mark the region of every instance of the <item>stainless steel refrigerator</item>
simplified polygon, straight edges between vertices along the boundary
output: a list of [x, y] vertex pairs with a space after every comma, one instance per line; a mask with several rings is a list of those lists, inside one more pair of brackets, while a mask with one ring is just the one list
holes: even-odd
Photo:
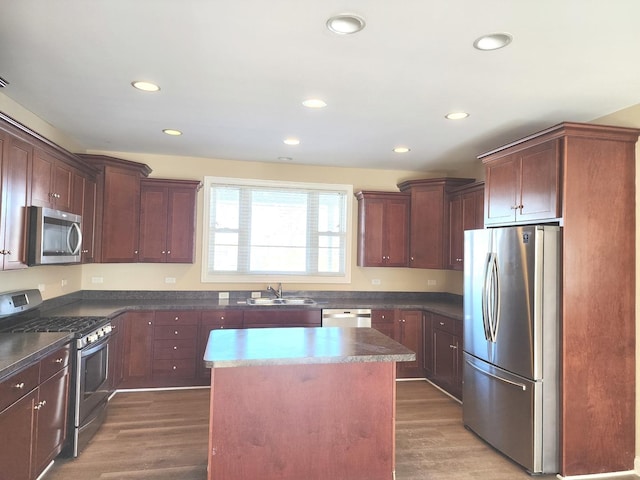
[[559, 351], [561, 260], [561, 229], [556, 226], [521, 226], [465, 231], [464, 262], [464, 307], [463, 418], [464, 424], [491, 445], [533, 473], [557, 473], [559, 463]]

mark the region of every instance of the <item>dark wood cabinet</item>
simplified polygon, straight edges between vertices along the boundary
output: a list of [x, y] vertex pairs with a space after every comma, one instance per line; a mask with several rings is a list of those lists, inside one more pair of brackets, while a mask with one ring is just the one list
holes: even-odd
[[210, 332], [216, 329], [234, 328], [233, 329], [243, 328], [244, 311], [240, 310], [206, 310], [202, 312], [201, 317], [197, 342], [197, 354], [196, 358], [197, 364], [197, 382], [205, 385], [210, 382], [210, 369], [205, 367], [203, 359]]
[[365, 267], [405, 267], [408, 263], [408, 224], [410, 212], [410, 195], [397, 192], [367, 192], [363, 191], [356, 194], [358, 201], [358, 266]]
[[484, 183], [475, 183], [468, 186], [464, 186], [456, 189], [451, 192], [448, 199], [449, 205], [449, 220], [448, 225], [449, 229], [448, 244], [447, 268], [455, 270], [464, 270], [464, 230], [480, 229], [484, 227]]
[[[487, 169], [485, 200], [487, 225], [557, 221], [562, 227], [562, 265], [561, 308], [560, 427], [560, 473], [566, 477], [634, 469], [636, 390], [636, 267], [636, 227], [632, 220], [636, 194], [636, 146], [640, 129], [565, 122], [480, 156]], [[593, 335], [602, 331], [604, 317], [611, 319], [606, 324], [606, 334]], [[612, 422], [612, 411], [616, 419], [628, 419]]]
[[447, 195], [451, 189], [473, 182], [473, 179], [465, 178], [434, 178], [406, 181], [398, 184], [399, 189], [410, 194], [411, 213], [409, 226], [410, 236], [410, 245], [409, 266], [415, 268], [444, 269], [449, 229], [448, 225], [449, 219]]
[[154, 323], [154, 311], [135, 311], [126, 313], [123, 320], [124, 326], [124, 341], [123, 376], [122, 387], [127, 388], [138, 388], [150, 385], [152, 376], [153, 331]]
[[160, 382], [165, 386], [179, 386], [183, 384], [193, 384], [196, 376], [197, 337], [199, 332], [200, 312], [195, 310], [181, 311], [155, 311], [155, 324], [153, 332], [152, 376], [155, 383]]
[[422, 346], [423, 312], [420, 310], [397, 310], [396, 315], [396, 340], [403, 345], [416, 353], [416, 360], [409, 362], [399, 362], [397, 365], [397, 378], [417, 378], [424, 377], [423, 370], [423, 344]]
[[244, 310], [243, 323], [245, 328], [295, 327], [321, 327], [321, 309], [297, 309], [288, 307], [282, 308], [272, 307], [268, 309], [248, 309]]
[[433, 313], [429, 312], [425, 312], [423, 316], [422, 346], [423, 350], [423, 369], [425, 377], [431, 378], [433, 374]]
[[436, 314], [432, 314], [432, 346], [433, 369], [430, 379], [457, 398], [462, 399], [462, 321]]
[[121, 314], [111, 320], [112, 332], [109, 342], [109, 359], [108, 372], [110, 384], [110, 388], [113, 390], [118, 389], [124, 378], [124, 351], [126, 334], [124, 330], [125, 328], [125, 320], [126, 314]]
[[532, 223], [559, 219], [561, 215], [561, 173], [560, 169], [561, 145], [557, 138], [540, 144], [536, 144], [505, 155], [495, 154], [487, 154], [485, 161], [486, 171], [485, 226], [520, 223]]
[[66, 439], [70, 372], [69, 363], [70, 346], [68, 345], [39, 361], [31, 365], [0, 383], [0, 391], [3, 395], [0, 401], [0, 432], [10, 432], [10, 441], [5, 441], [0, 451], [0, 477], [13, 480], [33, 480], [39, 476], [53, 459], [60, 453]]
[[94, 253], [95, 261], [101, 263], [134, 263], [138, 261], [139, 248], [140, 192], [140, 180], [148, 175], [151, 171], [147, 165], [101, 155], [80, 155], [85, 161], [98, 170], [96, 194], [96, 212], [94, 230]]
[[31, 205], [52, 208], [64, 211], [71, 211], [73, 198], [72, 199], [73, 177], [74, 172], [72, 167], [49, 151], [39, 148], [35, 148], [33, 159], [33, 168], [31, 182]]
[[140, 229], [139, 262], [194, 263], [195, 236], [196, 196], [200, 181], [179, 180], [144, 179], [141, 182]]
[[73, 183], [72, 194], [73, 198], [71, 212], [82, 216], [82, 236], [81, 259], [82, 263], [92, 263], [94, 260], [94, 230], [95, 218], [96, 196], [96, 180], [76, 171], [73, 176]]
[[395, 310], [391, 309], [382, 309], [378, 310], [372, 310], [371, 317], [372, 328], [373, 328], [383, 333], [392, 339], [396, 339]]
[[27, 207], [30, 202], [30, 182], [33, 153], [33, 148], [29, 143], [0, 130], [0, 235], [0, 270], [13, 270], [27, 267]]

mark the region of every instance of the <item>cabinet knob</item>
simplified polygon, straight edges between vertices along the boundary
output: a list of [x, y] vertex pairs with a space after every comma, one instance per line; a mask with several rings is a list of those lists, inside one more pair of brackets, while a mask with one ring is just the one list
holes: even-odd
[[451, 349], [455, 350], [457, 349], [457, 345], [450, 345], [450, 347]]
[[63, 362], [63, 358], [58, 358], [56, 359], [55, 359], [54, 363], [59, 364], [61, 364]]
[[170, 255], [171, 253], [170, 249], [169, 251], [168, 249], [167, 254]]
[[179, 320], [179, 316], [175, 316], [174, 320], [177, 321]]
[[173, 334], [178, 335], [178, 331], [177, 330], [173, 332], [175, 333]]
[[177, 350], [178, 348], [179, 347], [175, 346], [174, 345], [173, 350]]
[[150, 321], [149, 320], [148, 325], [152, 325], [152, 322]]
[[165, 254], [166, 252], [165, 251], [161, 251], [161, 254]]
[[440, 325], [443, 326], [446, 324], [443, 322], [439, 322]]
[[178, 369], [176, 368], [178, 367], [174, 365], [172, 368], [174, 370]]
[[138, 254], [138, 250], [134, 250], [134, 254], [138, 255], [136, 254]]
[[25, 387], [25, 383], [24, 382], [20, 382], [20, 383], [14, 385], [14, 388], [19, 389], [23, 389]]

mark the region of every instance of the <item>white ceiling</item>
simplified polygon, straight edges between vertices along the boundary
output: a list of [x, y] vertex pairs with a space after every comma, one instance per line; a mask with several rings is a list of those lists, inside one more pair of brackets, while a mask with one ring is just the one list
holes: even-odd
[[[589, 121], [640, 102], [640, 0], [54, 0], [5, 0], [0, 11], [0, 76], [11, 83], [0, 91], [68, 135], [86, 150], [153, 153], [280, 163], [279, 157], [292, 157], [291, 163], [456, 173], [476, 162], [476, 155], [562, 121]], [[324, 27], [329, 16], [346, 12], [358, 14], [368, 22], [365, 29], [357, 35], [337, 36]], [[475, 50], [472, 45], [477, 36], [495, 32], [509, 32], [515, 38], [509, 47], [488, 53]], [[130, 87], [133, 80], [150, 80], [162, 86], [159, 93], [143, 93]], [[300, 104], [307, 97], [322, 97], [329, 105], [322, 110], [310, 110]], [[465, 121], [445, 120], [445, 113], [462, 110], [471, 113]], [[165, 127], [183, 130], [182, 137], [169, 137], [161, 132]], [[285, 136], [299, 137], [300, 146], [283, 145]], [[391, 152], [397, 144], [412, 148], [406, 155]]]

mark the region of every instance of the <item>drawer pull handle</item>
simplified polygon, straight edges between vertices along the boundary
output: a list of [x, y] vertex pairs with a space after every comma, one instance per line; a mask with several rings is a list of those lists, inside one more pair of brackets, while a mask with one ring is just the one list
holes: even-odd
[[34, 406], [34, 410], [39, 410], [45, 406], [46, 404], [46, 400], [42, 400], [44, 401], [40, 401], [37, 405]]
[[23, 389], [25, 387], [25, 383], [24, 382], [20, 382], [20, 383], [14, 385], [14, 388], [19, 389]]
[[61, 358], [56, 358], [58, 359], [55, 359], [54, 363], [60, 364], [64, 362], [62, 361], [65, 359]]

